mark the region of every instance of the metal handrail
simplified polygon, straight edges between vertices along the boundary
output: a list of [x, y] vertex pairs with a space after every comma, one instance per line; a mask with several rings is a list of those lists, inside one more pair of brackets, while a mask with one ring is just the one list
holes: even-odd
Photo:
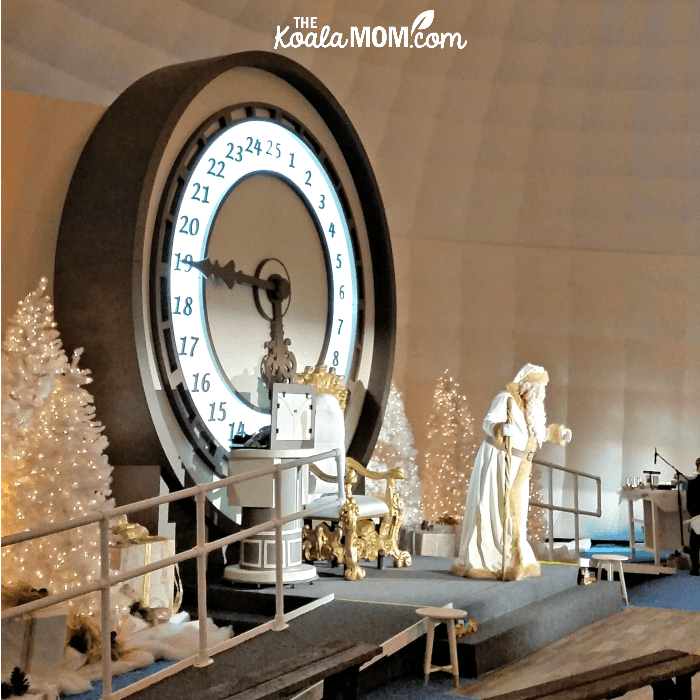
[[[545, 509], [549, 511], [548, 524], [548, 551], [549, 561], [553, 561], [554, 551], [553, 543], [554, 517], [554, 510], [574, 514], [575, 540], [575, 551], [577, 560], [580, 555], [580, 543], [579, 515], [585, 515], [601, 517], [602, 512], [601, 477], [591, 475], [566, 467], [541, 460], [533, 459], [532, 463], [548, 468], [548, 481], [549, 499], [548, 503], [530, 500], [528, 505]], [[554, 470], [574, 475], [574, 508], [553, 505], [553, 474]], [[578, 504], [578, 477], [588, 478], [596, 482], [597, 507], [595, 512], [579, 509]]]
[[[271, 629], [278, 632], [286, 627], [283, 599], [283, 573], [282, 528], [287, 522], [311, 516], [333, 504], [332, 500], [283, 516], [281, 512], [282, 494], [281, 472], [298, 468], [313, 461], [331, 458], [336, 459], [339, 486], [343, 486], [342, 477], [341, 450], [335, 449], [318, 454], [275, 464], [253, 471], [157, 497], [86, 515], [60, 523], [2, 537], [0, 546], [5, 547], [91, 524], [100, 524], [100, 578], [74, 587], [69, 590], [2, 611], [1, 620], [5, 620], [16, 617], [100, 590], [101, 640], [102, 650], [111, 648], [110, 627], [110, 590], [113, 585], [193, 558], [197, 559], [199, 646], [197, 654], [176, 664], [177, 671], [192, 665], [203, 667], [212, 663], [212, 656], [254, 636], [255, 630], [212, 647], [207, 646], [206, 556], [210, 552], [274, 526], [276, 534], [276, 596], [276, 612], [274, 620], [255, 628], [262, 632]], [[197, 538], [195, 547], [175, 555], [126, 572], [110, 575], [109, 552], [110, 520], [115, 517], [194, 496], [196, 507]], [[275, 518], [211, 542], [206, 543], [205, 518], [206, 493], [266, 475], [274, 476]], [[137, 690], [143, 680], [112, 693], [111, 653], [102, 653], [103, 700], [122, 698]], [[341, 497], [334, 499], [341, 506]]]

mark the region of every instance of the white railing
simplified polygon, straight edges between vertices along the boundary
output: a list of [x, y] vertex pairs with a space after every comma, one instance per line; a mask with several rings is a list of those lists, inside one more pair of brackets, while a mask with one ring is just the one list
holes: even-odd
[[[102, 651], [111, 649], [110, 624], [110, 589], [114, 585], [193, 558], [197, 559], [198, 614], [199, 624], [199, 646], [198, 653], [140, 681], [113, 693], [112, 688], [111, 653], [102, 653], [103, 700], [119, 700], [153, 683], [192, 665], [203, 667], [212, 663], [212, 656], [268, 630], [280, 631], [286, 628], [286, 622], [305, 610], [300, 609], [285, 615], [283, 599], [283, 565], [282, 526], [293, 520], [306, 518], [334, 503], [325, 501], [322, 506], [311, 506], [291, 514], [283, 515], [281, 511], [282, 495], [281, 471], [296, 469], [310, 462], [330, 458], [336, 458], [339, 487], [339, 493], [343, 494], [341, 450], [335, 449], [295, 460], [272, 464], [255, 471], [200, 485], [158, 497], [90, 514], [61, 523], [2, 537], [1, 547], [16, 544], [99, 522], [100, 536], [100, 578], [53, 595], [2, 611], [2, 621], [100, 590], [101, 636]], [[213, 647], [208, 646], [207, 625], [206, 557], [208, 553], [263, 531], [273, 525], [276, 530], [276, 588], [275, 597], [276, 613], [274, 619]], [[110, 574], [109, 551], [110, 520], [118, 516], [183, 499], [193, 497], [196, 505], [197, 538], [195, 547], [167, 558], [125, 572]], [[268, 475], [273, 476], [275, 500], [273, 519], [211, 542], [206, 543], [205, 526], [205, 505], [207, 492]], [[341, 506], [341, 499], [337, 497], [337, 505]], [[308, 609], [318, 606], [318, 601]]]
[[[580, 538], [579, 515], [587, 515], [601, 518], [601, 481], [600, 477], [587, 474], [576, 470], [540, 460], [533, 460], [533, 463], [548, 469], [548, 486], [549, 502], [546, 503], [532, 500], [529, 501], [529, 505], [534, 507], [543, 508], [549, 511], [548, 522], [548, 553], [549, 561], [553, 560], [553, 551], [554, 511], [570, 513], [574, 514], [575, 532], [575, 552], [577, 560], [580, 555]], [[574, 476], [574, 482], [573, 497], [574, 501], [573, 508], [553, 505], [553, 473], [554, 469]], [[580, 510], [578, 501], [579, 497], [578, 481], [579, 477], [593, 480], [596, 484], [596, 492], [597, 500], [596, 511]]]

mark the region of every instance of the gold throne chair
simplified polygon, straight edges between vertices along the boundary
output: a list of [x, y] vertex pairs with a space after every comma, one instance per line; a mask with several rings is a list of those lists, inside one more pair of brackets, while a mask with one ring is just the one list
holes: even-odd
[[[344, 461], [345, 472], [344, 476], [345, 494], [338, 494], [338, 477], [333, 460], [324, 460], [325, 464], [310, 464], [305, 501], [307, 507], [322, 505], [324, 498], [331, 500], [341, 496], [342, 505], [330, 506], [325, 510], [310, 517], [303, 528], [303, 553], [307, 561], [325, 560], [344, 565], [346, 580], [361, 580], [367, 574], [358, 560], [376, 561], [380, 556], [392, 556], [396, 567], [411, 566], [410, 553], [399, 549], [398, 542], [403, 516], [403, 501], [395, 486], [396, 480], [405, 477], [402, 469], [391, 469], [384, 472], [371, 471], [352, 458], [347, 457]], [[342, 416], [347, 400], [347, 391], [338, 375], [322, 366], [308, 367], [296, 377], [296, 383], [316, 386], [316, 393], [334, 396], [340, 409], [333, 439], [338, 440], [344, 453], [345, 432]], [[367, 479], [386, 481], [384, 498], [354, 494], [353, 489], [359, 475]], [[325, 420], [317, 413], [317, 436], [319, 429], [319, 420]], [[324, 419], [333, 421], [332, 410]]]

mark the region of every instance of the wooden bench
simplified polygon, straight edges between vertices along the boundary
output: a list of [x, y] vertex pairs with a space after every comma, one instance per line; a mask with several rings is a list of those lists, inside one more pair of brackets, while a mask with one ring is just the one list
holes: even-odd
[[528, 688], [493, 696], [488, 696], [487, 700], [601, 700], [620, 697], [629, 691], [652, 685], [655, 700], [692, 700], [691, 678], [700, 668], [700, 655], [692, 654], [674, 650], [664, 650], [658, 652]]

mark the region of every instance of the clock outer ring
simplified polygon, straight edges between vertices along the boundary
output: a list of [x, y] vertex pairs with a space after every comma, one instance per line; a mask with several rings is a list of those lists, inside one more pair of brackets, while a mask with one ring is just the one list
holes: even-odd
[[[392, 250], [386, 218], [376, 179], [360, 138], [337, 100], [312, 73], [285, 56], [268, 52], [252, 51], [168, 66], [144, 76], [124, 91], [104, 113], [83, 149], [69, 187], [59, 229], [55, 262], [54, 291], [55, 315], [67, 353], [84, 347], [83, 364], [92, 371], [94, 382], [91, 387], [99, 420], [104, 424], [110, 444], [106, 451], [112, 465], [168, 464], [151, 416], [143, 385], [137, 345], [140, 335], [137, 327], [143, 317], [140, 269], [150, 261], [141, 259], [148, 204], [154, 185], [155, 175], [173, 129], [189, 104], [206, 85], [222, 74], [237, 67], [257, 68], [280, 78], [297, 90], [321, 116], [341, 151], [353, 179], [367, 228], [374, 289], [374, 343], [369, 381], [357, 428], [348, 449], [348, 455], [367, 465], [378, 436], [390, 389], [396, 332], [396, 300]], [[172, 489], [176, 484], [164, 474]]]

